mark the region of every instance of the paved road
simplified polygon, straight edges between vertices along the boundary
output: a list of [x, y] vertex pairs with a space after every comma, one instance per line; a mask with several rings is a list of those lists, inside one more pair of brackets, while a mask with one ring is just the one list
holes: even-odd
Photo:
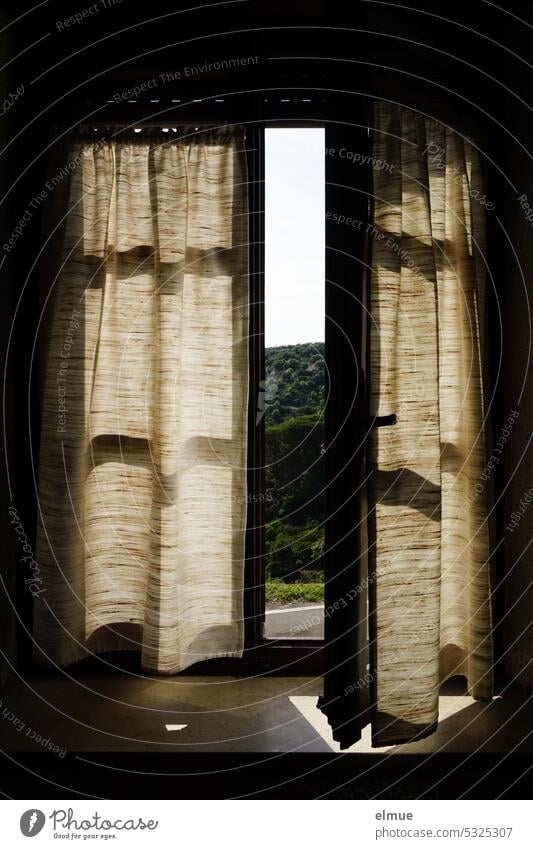
[[324, 638], [324, 604], [312, 604], [299, 607], [282, 607], [266, 611], [265, 630], [265, 636], [276, 638], [289, 636], [294, 637]]

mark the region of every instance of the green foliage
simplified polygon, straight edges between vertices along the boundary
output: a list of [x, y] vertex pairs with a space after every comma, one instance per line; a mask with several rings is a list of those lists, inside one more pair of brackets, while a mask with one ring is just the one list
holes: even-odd
[[266, 348], [266, 418], [267, 426], [274, 425], [299, 415], [315, 415], [323, 410], [325, 394], [324, 387], [324, 342]]
[[323, 558], [324, 537], [323, 528], [316, 523], [309, 522], [304, 526], [293, 525], [287, 522], [277, 520], [266, 526], [267, 574], [270, 578], [281, 579], [289, 583], [313, 580], [321, 576], [323, 569]]
[[324, 589], [323, 583], [298, 583], [288, 584], [280, 582], [267, 582], [265, 588], [266, 603], [281, 602], [279, 603], [296, 602], [319, 602], [323, 601]]
[[324, 382], [323, 343], [274, 347], [266, 350], [267, 377], [266, 394], [266, 486], [269, 497], [266, 502], [266, 520], [267, 577], [289, 583], [317, 581], [322, 579], [324, 538], [323, 523], [325, 512], [324, 485], [324, 422], [323, 418]]
[[267, 503], [267, 520], [271, 522], [278, 519], [290, 524], [299, 526], [307, 524], [310, 519], [322, 521], [325, 513], [324, 500], [324, 422], [316, 414], [293, 418], [266, 429], [266, 486], [273, 499]]

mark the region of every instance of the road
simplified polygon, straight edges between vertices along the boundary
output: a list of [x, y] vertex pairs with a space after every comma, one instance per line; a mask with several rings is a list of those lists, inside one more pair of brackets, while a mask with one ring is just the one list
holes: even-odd
[[312, 604], [299, 607], [281, 607], [266, 611], [265, 628], [265, 636], [273, 638], [288, 637], [324, 638], [324, 604]]

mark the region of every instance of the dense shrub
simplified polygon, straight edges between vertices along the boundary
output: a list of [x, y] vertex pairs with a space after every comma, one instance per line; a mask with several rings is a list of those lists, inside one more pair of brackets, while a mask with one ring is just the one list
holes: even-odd
[[281, 603], [294, 602], [315, 602], [319, 603], [323, 601], [323, 594], [324, 590], [323, 583], [295, 583], [289, 584], [278, 581], [276, 582], [267, 582], [265, 590], [266, 598], [266, 602], [271, 604], [277, 602]]

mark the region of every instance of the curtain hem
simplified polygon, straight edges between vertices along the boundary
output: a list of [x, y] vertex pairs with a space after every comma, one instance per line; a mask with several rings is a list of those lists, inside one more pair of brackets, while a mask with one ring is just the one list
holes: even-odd
[[[37, 665], [44, 668], [56, 668], [63, 669], [90, 657], [99, 655], [107, 652], [128, 651], [140, 654], [140, 649], [135, 649], [121, 640], [121, 642], [109, 642], [96, 644], [89, 649], [82, 648], [58, 659], [36, 647], [33, 652], [33, 662]], [[170, 669], [160, 670], [148, 667], [141, 662], [141, 670], [147, 674], [163, 676], [172, 676], [184, 671], [197, 663], [224, 658], [243, 658], [244, 649], [237, 649], [226, 652], [220, 652], [198, 655], [193, 659], [182, 664], [178, 664]]]
[[402, 733], [401, 726], [406, 725], [400, 720], [389, 720], [389, 724], [398, 728], [397, 732], [393, 726], [391, 734], [387, 731], [376, 730], [372, 732], [371, 742], [372, 748], [376, 748], [386, 746], [404, 745], [418, 741], [431, 736], [438, 729], [438, 720], [426, 726], [420, 726], [418, 731], [414, 732], [409, 724], [409, 729], [405, 729], [405, 733]]

